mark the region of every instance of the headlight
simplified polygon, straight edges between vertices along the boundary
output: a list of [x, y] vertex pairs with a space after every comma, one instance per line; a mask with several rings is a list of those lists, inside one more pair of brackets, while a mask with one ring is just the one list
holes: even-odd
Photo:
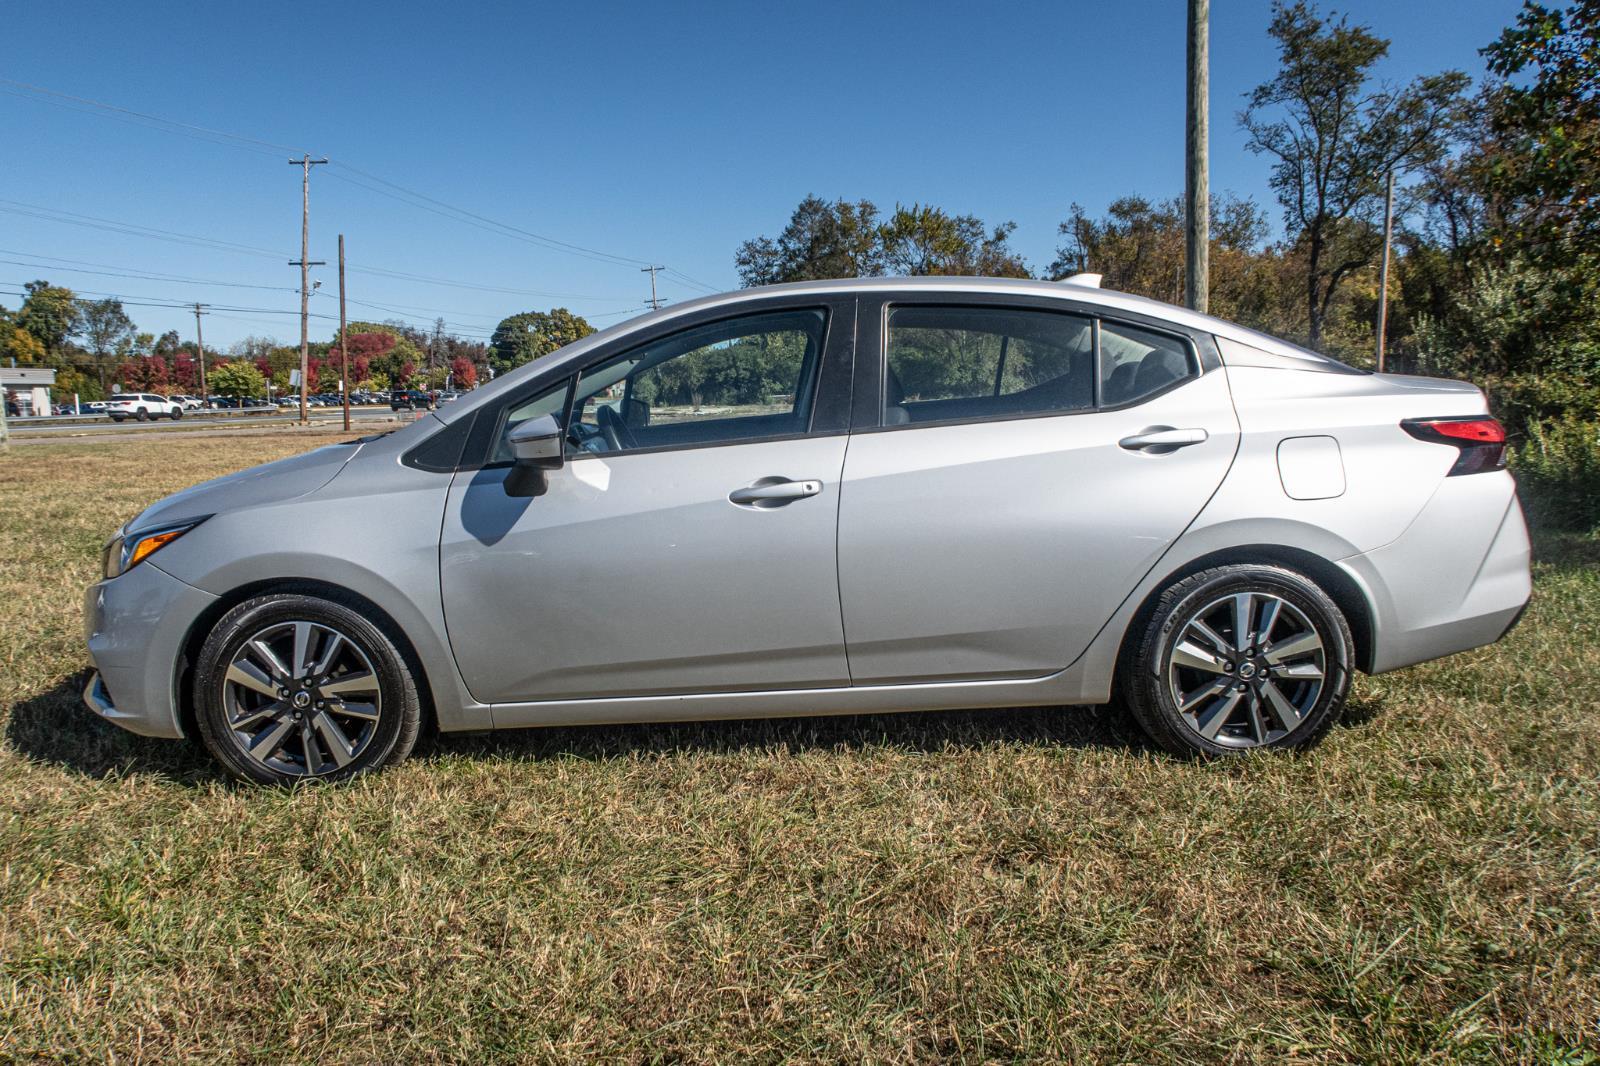
[[119, 530], [104, 546], [102, 560], [104, 577], [110, 579], [120, 575], [194, 528], [205, 519], [201, 518], [178, 524], [159, 527], [130, 536]]

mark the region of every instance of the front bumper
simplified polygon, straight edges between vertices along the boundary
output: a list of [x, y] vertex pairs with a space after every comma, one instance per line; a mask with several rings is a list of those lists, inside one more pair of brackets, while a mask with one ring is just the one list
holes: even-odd
[[185, 641], [195, 621], [217, 598], [173, 577], [147, 561], [117, 578], [96, 583], [85, 593], [84, 620], [86, 644], [95, 669], [84, 694], [85, 704], [98, 716], [132, 732], [148, 736], [178, 738], [183, 736], [176, 689], [177, 667]]

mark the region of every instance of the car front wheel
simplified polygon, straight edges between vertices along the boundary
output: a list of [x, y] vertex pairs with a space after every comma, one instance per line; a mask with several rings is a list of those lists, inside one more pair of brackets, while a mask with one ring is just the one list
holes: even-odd
[[1119, 696], [1154, 742], [1177, 754], [1215, 756], [1257, 748], [1307, 748], [1319, 742], [1340, 717], [1351, 680], [1353, 641], [1346, 619], [1328, 596], [1310, 578], [1286, 568], [1267, 565], [1228, 565], [1204, 571], [1174, 584], [1161, 595], [1137, 632], [1130, 632], [1118, 678]]
[[279, 592], [250, 599], [230, 610], [212, 630], [199, 656], [194, 685], [197, 722], [203, 743], [229, 774], [243, 781], [266, 784], [340, 780], [403, 761], [417, 741], [421, 712], [414, 676], [393, 640], [352, 605], [330, 598]]
[[170, 418], [175, 421], [181, 419], [183, 412], [183, 407], [174, 407], [170, 413]]

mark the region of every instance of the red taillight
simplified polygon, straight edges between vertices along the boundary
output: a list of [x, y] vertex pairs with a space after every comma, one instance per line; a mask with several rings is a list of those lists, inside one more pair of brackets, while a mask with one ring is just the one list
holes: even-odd
[[1453, 417], [1403, 420], [1401, 426], [1407, 433], [1420, 440], [1456, 447], [1461, 453], [1447, 476], [1499, 470], [1505, 466], [1505, 429], [1496, 419], [1485, 416]]

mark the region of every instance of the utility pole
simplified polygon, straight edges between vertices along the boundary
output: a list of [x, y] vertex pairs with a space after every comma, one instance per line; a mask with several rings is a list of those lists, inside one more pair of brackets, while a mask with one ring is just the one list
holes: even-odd
[[300, 160], [289, 159], [289, 164], [301, 166], [303, 171], [302, 198], [302, 254], [300, 260], [289, 263], [301, 268], [301, 326], [300, 381], [300, 424], [307, 424], [308, 365], [309, 269], [311, 265], [325, 265], [325, 261], [308, 261], [309, 228], [309, 176], [311, 166], [325, 164], [329, 161], [325, 158], [312, 160], [308, 155], [304, 155]]
[[652, 309], [659, 309], [661, 302], [657, 295], [656, 280], [657, 272], [667, 269], [666, 266], [649, 266], [641, 269], [641, 272], [646, 272], [650, 274], [651, 280], [651, 296], [649, 302]]
[[1186, 229], [1186, 272], [1185, 301], [1188, 308], [1204, 313], [1209, 308], [1209, 174], [1208, 170], [1209, 82], [1209, 0], [1188, 0], [1186, 163], [1185, 187]]
[[1381, 374], [1385, 369], [1386, 322], [1388, 282], [1391, 258], [1394, 192], [1394, 170], [1390, 169], [1387, 179], [1383, 250], [1382, 254], [1378, 300], [1376, 335], [1376, 368]]
[[200, 397], [203, 405], [208, 402], [208, 398], [201, 318], [203, 313], [202, 308], [209, 306], [196, 302], [194, 306], [197, 334], [197, 351]]
[[341, 373], [344, 426], [345, 433], [351, 429], [349, 364], [346, 335], [346, 302], [344, 237], [342, 233], [338, 235], [338, 280], [339, 284]]

